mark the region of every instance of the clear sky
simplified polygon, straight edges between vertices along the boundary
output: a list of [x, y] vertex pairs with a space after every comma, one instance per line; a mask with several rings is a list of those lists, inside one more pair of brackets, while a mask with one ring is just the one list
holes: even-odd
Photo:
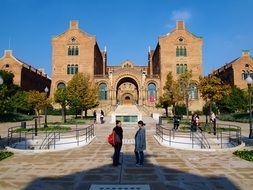
[[79, 27], [88, 33], [96, 36], [100, 49], [107, 47], [108, 65], [118, 65], [125, 60], [129, 59], [137, 65], [147, 65], [148, 57], [148, 47], [155, 48], [158, 41], [158, 37], [164, 35], [174, 29], [176, 20], [184, 20], [186, 23], [186, 28], [197, 36], [202, 36], [204, 41], [203, 46], [203, 74], [207, 74], [240, 56], [243, 50], [250, 50], [253, 55], [253, 0], [0, 0], [0, 56], [2, 56], [5, 49], [12, 49], [14, 56], [37, 68], [44, 68], [46, 72], [51, 76], [51, 37], [60, 34], [68, 29], [70, 20], [79, 20]]

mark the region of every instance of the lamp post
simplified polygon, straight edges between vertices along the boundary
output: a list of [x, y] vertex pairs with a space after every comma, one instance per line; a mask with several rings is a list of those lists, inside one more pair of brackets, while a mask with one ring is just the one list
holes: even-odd
[[249, 122], [250, 131], [249, 135], [249, 139], [252, 139], [253, 137], [253, 135], [252, 130], [253, 132], [252, 125], [252, 107], [251, 103], [252, 105], [251, 98], [252, 95], [251, 90], [252, 79], [249, 74], [248, 77], [246, 79], [248, 87], [249, 97], [249, 117], [250, 115]]
[[0, 74], [0, 85], [4, 84], [2, 83], [4, 82], [2, 77], [1, 76]]
[[[45, 107], [45, 121], [44, 128], [48, 127], [47, 126], [47, 104]], [[48, 87], [45, 87], [44, 91], [45, 91], [47, 97], [48, 90], [49, 91]]]

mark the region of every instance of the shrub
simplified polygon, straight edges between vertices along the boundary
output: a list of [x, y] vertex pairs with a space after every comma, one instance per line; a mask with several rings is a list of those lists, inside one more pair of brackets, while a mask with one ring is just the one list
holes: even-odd
[[34, 119], [34, 116], [22, 114], [20, 113], [2, 113], [4, 114], [0, 114], [0, 122], [10, 122], [25, 121]]
[[253, 161], [253, 150], [238, 150], [233, 153], [233, 154], [241, 158], [242, 159], [249, 161]]
[[245, 123], [249, 122], [249, 113], [234, 113], [230, 114], [220, 114], [218, 117], [219, 119], [223, 121], [227, 121], [240, 122]]
[[9, 157], [13, 155], [14, 153], [6, 151], [0, 151], [0, 160], [2, 160]]

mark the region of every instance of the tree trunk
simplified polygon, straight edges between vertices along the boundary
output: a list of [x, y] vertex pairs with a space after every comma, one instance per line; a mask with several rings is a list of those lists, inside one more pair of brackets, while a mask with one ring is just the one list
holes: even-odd
[[168, 116], [168, 107], [165, 107], [166, 115], [167, 118]]
[[77, 108], [75, 108], [75, 119], [77, 119], [77, 112], [78, 112]]
[[83, 109], [81, 109], [81, 119], [84, 119], [83, 114]]
[[65, 106], [62, 106], [62, 112], [61, 110], [62, 114], [62, 119], [63, 123], [66, 123], [66, 110]]
[[189, 121], [189, 100], [190, 99], [186, 98], [186, 109], [187, 121]]
[[[209, 116], [211, 115], [212, 109], [212, 102], [210, 100], [209, 107]], [[210, 118], [211, 117], [209, 117], [209, 118]]]
[[87, 117], [87, 109], [85, 109], [85, 117]]

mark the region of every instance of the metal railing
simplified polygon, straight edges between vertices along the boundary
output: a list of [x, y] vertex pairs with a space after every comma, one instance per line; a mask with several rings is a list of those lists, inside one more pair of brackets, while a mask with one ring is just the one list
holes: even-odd
[[[20, 130], [16, 130], [21, 128], [20, 126], [16, 127], [12, 127], [8, 129], [8, 136], [7, 145], [13, 148], [24, 149], [57, 149], [57, 147], [62, 146], [68, 146], [72, 144], [72, 145], [79, 146], [83, 143], [87, 143], [95, 136], [94, 129], [94, 125], [89, 125], [88, 127], [82, 128], [77, 128], [77, 126], [70, 131], [43, 132], [37, 131], [39, 132], [35, 132], [35, 129], [30, 132]], [[29, 126], [26, 126], [29, 128], [34, 128], [33, 124]]]
[[180, 146], [184, 147], [185, 146], [193, 148], [210, 149], [220, 149], [232, 147], [237, 146], [241, 144], [241, 128], [237, 126], [233, 125], [217, 124], [216, 127], [216, 135], [212, 134], [210, 130], [203, 130], [191, 131], [189, 126], [189, 130], [180, 130], [180, 128], [176, 131], [172, 129], [168, 126], [160, 124], [156, 124], [156, 135], [159, 140], [164, 143], [165, 143], [170, 146]]

